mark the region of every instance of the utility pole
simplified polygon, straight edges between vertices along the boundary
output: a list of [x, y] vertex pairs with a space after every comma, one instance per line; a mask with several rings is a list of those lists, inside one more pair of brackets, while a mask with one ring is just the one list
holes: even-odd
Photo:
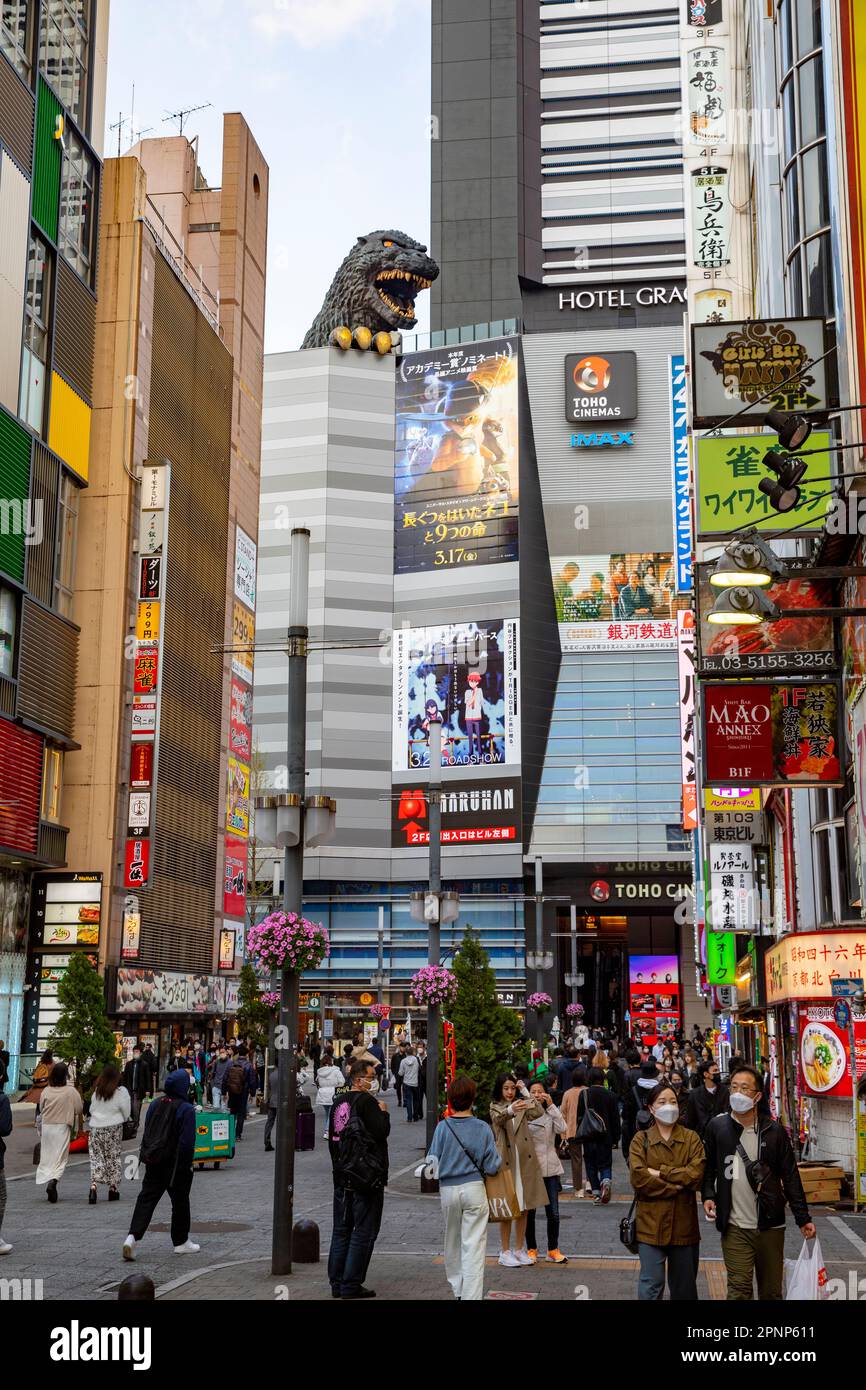
[[[428, 963], [436, 966], [440, 965], [441, 943], [440, 923], [441, 909], [441, 773], [442, 723], [437, 719], [429, 722], [430, 780], [428, 794], [429, 851], [428, 858], [428, 876], [429, 884]], [[438, 1079], [441, 1023], [439, 1005], [428, 1005], [426, 1096], [426, 1151], [429, 1152], [438, 1119], [439, 1086]]]
[[[305, 528], [295, 528], [291, 535], [288, 643], [288, 694], [287, 729], [288, 805], [297, 806], [300, 820], [297, 844], [286, 845], [284, 852], [283, 912], [303, 914], [303, 890], [304, 824], [308, 624], [309, 560], [310, 532]], [[297, 1105], [296, 1050], [298, 1023], [299, 977], [296, 971], [281, 970], [280, 1001], [281, 1046], [277, 1047], [278, 1084], [272, 1249], [272, 1275], [291, 1274], [294, 1191], [295, 1135]]]
[[[544, 983], [543, 964], [543, 872], [542, 860], [539, 855], [535, 860], [534, 866], [535, 872], [535, 960], [536, 964], [535, 991], [542, 992]], [[544, 1016], [540, 1013], [536, 1013], [536, 1034], [538, 1049], [541, 1050], [544, 1036]]]

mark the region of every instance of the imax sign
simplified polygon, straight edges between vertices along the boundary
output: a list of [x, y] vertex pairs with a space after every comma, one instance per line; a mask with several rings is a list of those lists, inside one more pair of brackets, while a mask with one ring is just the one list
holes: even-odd
[[571, 434], [571, 448], [603, 448], [610, 447], [617, 448], [634, 446], [635, 440], [635, 434], [633, 430], [628, 432], [577, 434]]

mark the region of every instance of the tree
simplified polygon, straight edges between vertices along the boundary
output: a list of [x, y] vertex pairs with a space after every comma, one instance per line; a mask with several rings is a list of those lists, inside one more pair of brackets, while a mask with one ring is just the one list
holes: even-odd
[[241, 1036], [251, 1038], [254, 1047], [264, 1048], [267, 1042], [270, 1019], [270, 1009], [261, 1001], [262, 984], [258, 977], [252, 964], [248, 962], [241, 969], [239, 980], [239, 1004], [237, 1016], [238, 1028]]
[[91, 1089], [96, 1078], [106, 1064], [116, 1061], [117, 1051], [116, 1038], [106, 1016], [103, 981], [85, 953], [74, 953], [58, 985], [59, 1016], [48, 1044], [75, 1068], [76, 1085], [83, 1094]]
[[460, 948], [454, 958], [453, 969], [458, 981], [456, 1000], [447, 1013], [455, 1029], [456, 1072], [470, 1076], [478, 1086], [477, 1117], [487, 1120], [494, 1082], [499, 1073], [510, 1069], [515, 1059], [515, 1047], [521, 1035], [521, 1026], [517, 1014], [500, 1004], [496, 996], [496, 979], [487, 953], [481, 945], [479, 935], [468, 925]]

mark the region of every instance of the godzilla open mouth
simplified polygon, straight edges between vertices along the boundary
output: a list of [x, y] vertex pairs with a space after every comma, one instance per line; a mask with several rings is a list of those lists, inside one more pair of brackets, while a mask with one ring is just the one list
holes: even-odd
[[401, 269], [390, 269], [379, 273], [375, 281], [375, 288], [382, 301], [392, 313], [404, 320], [415, 322], [415, 298], [420, 291], [431, 288], [432, 281], [423, 277]]

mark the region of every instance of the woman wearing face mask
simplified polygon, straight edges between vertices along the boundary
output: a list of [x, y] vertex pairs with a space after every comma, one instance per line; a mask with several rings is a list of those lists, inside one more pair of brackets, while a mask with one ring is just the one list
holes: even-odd
[[680, 1124], [678, 1096], [670, 1082], [660, 1082], [646, 1101], [654, 1122], [649, 1129], [635, 1134], [629, 1149], [630, 1176], [637, 1200], [636, 1225], [640, 1262], [639, 1301], [655, 1301], [663, 1299], [666, 1276], [671, 1301], [698, 1301], [697, 1282], [700, 1236], [695, 1192], [701, 1188], [705, 1164], [704, 1146], [697, 1135]]
[[[541, 1105], [532, 1100], [524, 1081], [518, 1081], [512, 1072], [498, 1076], [494, 1086], [490, 1115], [496, 1146], [504, 1167], [509, 1169], [514, 1180], [520, 1214], [516, 1222], [499, 1222], [501, 1246], [499, 1263], [507, 1268], [536, 1263], [528, 1254], [526, 1244], [527, 1211], [546, 1205], [548, 1197], [529, 1127], [530, 1122], [539, 1119], [544, 1112]], [[512, 1224], [516, 1234], [516, 1248], [513, 1253], [510, 1248]]]

